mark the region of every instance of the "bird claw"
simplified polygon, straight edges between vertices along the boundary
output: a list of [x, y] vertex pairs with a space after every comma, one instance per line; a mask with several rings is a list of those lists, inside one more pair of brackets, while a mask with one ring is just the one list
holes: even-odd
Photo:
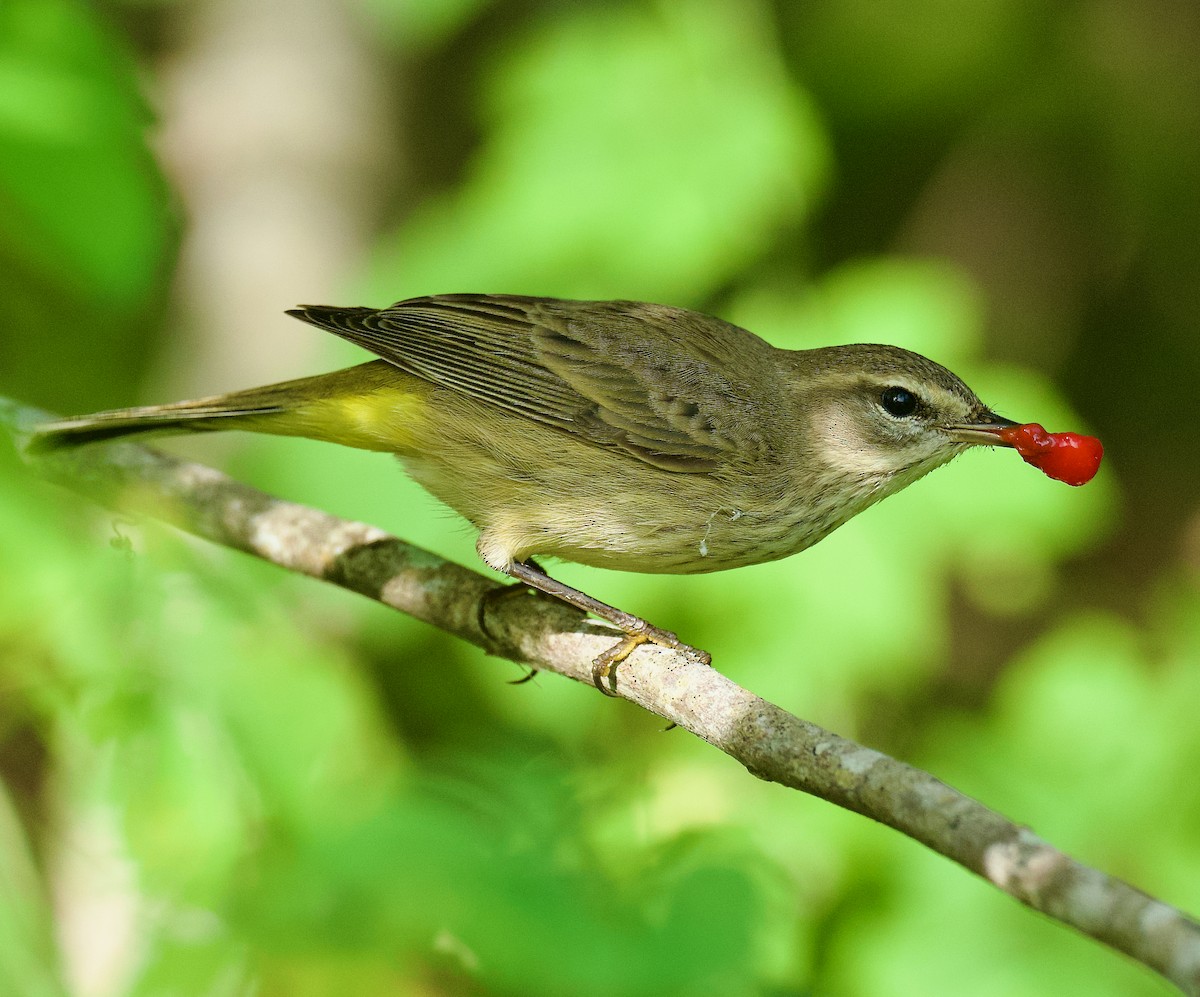
[[595, 658], [592, 664], [592, 681], [596, 688], [606, 696], [616, 696], [614, 668], [629, 656], [635, 648], [650, 641], [650, 637], [642, 633], [628, 633], [622, 639]]
[[[537, 590], [520, 581], [509, 585], [493, 588], [484, 593], [477, 603], [476, 620], [479, 631], [493, 644], [497, 642], [497, 638], [487, 623], [487, 611], [495, 603], [526, 593], [537, 594]], [[540, 671], [532, 667], [528, 673], [520, 678], [508, 681], [509, 685], [521, 685], [530, 682]]]
[[[478, 620], [480, 631], [494, 640], [486, 624], [485, 614], [489, 602], [528, 590], [552, 596], [577, 609], [598, 616], [618, 628], [625, 635], [617, 642], [592, 661], [592, 682], [604, 695], [615, 696], [615, 668], [640, 645], [651, 642], [683, 653], [707, 666], [711, 666], [711, 654], [683, 643], [675, 633], [658, 628], [645, 620], [595, 599], [546, 575], [539, 565], [529, 559], [513, 562], [503, 569], [517, 581], [516, 585], [488, 591], [479, 601]], [[528, 681], [531, 675], [517, 682]]]
[[536, 593], [537, 590], [523, 582], [517, 582], [513, 584], [494, 587], [485, 592], [478, 600], [476, 611], [476, 620], [477, 626], [481, 633], [495, 644], [498, 639], [487, 623], [487, 612], [495, 604], [518, 595], [526, 594], [531, 592]]
[[660, 630], [642, 620], [642, 625], [637, 632], [627, 632], [624, 637], [593, 660], [592, 667], [592, 681], [596, 688], [606, 696], [616, 696], [615, 669], [622, 662], [639, 646], [646, 643], [654, 643], [692, 656], [701, 664], [711, 667], [712, 658], [708, 652], [683, 643], [672, 632]]

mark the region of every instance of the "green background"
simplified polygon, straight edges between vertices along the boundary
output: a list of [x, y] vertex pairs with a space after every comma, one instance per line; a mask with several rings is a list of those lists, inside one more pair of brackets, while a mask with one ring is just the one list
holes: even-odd
[[[362, 0], [279, 5], [5, 0], [0, 26], [0, 392], [62, 413], [161, 400], [329, 369], [357, 356], [278, 315], [308, 296], [379, 305], [420, 293], [478, 291], [650, 299], [714, 312], [787, 347], [866, 341], [898, 343], [945, 362], [1006, 416], [1100, 435], [1108, 453], [1095, 483], [1070, 490], [1002, 452], [974, 451], [793, 560], [700, 578], [638, 577], [561, 565], [562, 578], [683, 634], [736, 681], [803, 716], [929, 770], [1083, 859], [1186, 909], [1200, 910], [1200, 465], [1192, 400], [1200, 362], [1200, 8], [1190, 1], [874, 0], [598, 3]], [[519, 670], [390, 611], [143, 522], [127, 522], [33, 479], [4, 445], [0, 459], [0, 991], [24, 994], [928, 995], [1169, 993], [1150, 973], [1036, 915], [911, 841], [819, 801], [760, 782], [711, 749], [634, 708], [548, 674], [513, 688]], [[316, 285], [235, 303], [241, 322], [283, 332], [221, 339], [222, 284], [195, 264], [210, 216], [256, 217], [196, 180], [261, 168], [174, 127], [180, 78], [218, 135], [225, 120], [249, 122], [248, 144], [317, 178], [291, 214], [336, 248]], [[382, 457], [292, 440], [239, 438], [172, 443], [266, 489], [372, 523], [471, 565], [473, 537]], [[227, 85], [218, 56], [259, 33], [307, 32], [316, 42], [302, 58], [319, 75], [334, 10], [348, 82], [297, 127], [289, 118], [307, 91], [284, 86], [270, 57], [243, 94]], [[353, 188], [357, 237], [317, 222]], [[228, 270], [254, 248], [250, 234], [217, 244]]]

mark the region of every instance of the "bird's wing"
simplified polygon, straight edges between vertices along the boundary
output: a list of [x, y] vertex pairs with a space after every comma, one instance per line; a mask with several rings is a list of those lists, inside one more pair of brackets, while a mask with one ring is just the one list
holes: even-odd
[[751, 457], [764, 448], [756, 407], [752, 371], [773, 369], [765, 359], [771, 348], [750, 333], [696, 312], [631, 302], [580, 302], [498, 295], [445, 295], [410, 299], [381, 310], [308, 306], [289, 312], [369, 350], [398, 367], [431, 382], [604, 446], [620, 448], [655, 466], [674, 471], [707, 472], [734, 456]]

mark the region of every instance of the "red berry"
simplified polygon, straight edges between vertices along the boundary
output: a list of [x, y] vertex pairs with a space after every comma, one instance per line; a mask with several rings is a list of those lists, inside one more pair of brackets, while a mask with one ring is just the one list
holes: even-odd
[[1097, 472], [1103, 455], [1103, 446], [1097, 438], [1069, 432], [1050, 434], [1040, 424], [1032, 423], [1007, 428], [998, 434], [999, 438], [1015, 448], [1025, 461], [1037, 467], [1050, 477], [1075, 486], [1081, 485], [1091, 480]]

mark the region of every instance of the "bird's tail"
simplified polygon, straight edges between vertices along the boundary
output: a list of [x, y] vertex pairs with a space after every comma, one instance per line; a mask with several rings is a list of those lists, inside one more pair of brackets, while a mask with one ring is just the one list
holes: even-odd
[[28, 444], [29, 452], [37, 454], [88, 443], [141, 434], [167, 435], [218, 429], [239, 428], [232, 421], [275, 414], [282, 410], [272, 406], [249, 403], [235, 404], [225, 396], [178, 403], [113, 410], [43, 424], [35, 428]]
[[374, 361], [353, 368], [287, 382], [188, 401], [107, 411], [42, 424], [34, 428], [26, 448], [33, 455], [82, 444], [136, 435], [169, 435], [205, 431], [241, 429], [256, 432], [324, 439], [372, 450], [396, 450], [396, 441], [387, 438], [386, 416], [411, 394], [401, 382], [406, 378], [385, 361]]

